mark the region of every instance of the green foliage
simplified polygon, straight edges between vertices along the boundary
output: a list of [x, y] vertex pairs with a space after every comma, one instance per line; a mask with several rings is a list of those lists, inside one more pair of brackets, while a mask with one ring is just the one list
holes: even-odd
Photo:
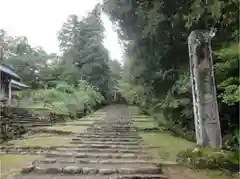
[[213, 149], [201, 148], [197, 148], [193, 149], [188, 149], [179, 153], [177, 161], [187, 165], [195, 166], [197, 168], [219, 169], [225, 169], [238, 171], [239, 161], [238, 154], [236, 153], [231, 152], [227, 151], [214, 151]]
[[84, 113], [89, 112], [94, 109], [95, 105], [101, 104], [104, 99], [104, 98], [96, 89], [89, 85], [88, 85], [86, 81], [79, 81], [79, 83], [77, 87], [73, 86], [63, 82], [59, 82], [55, 88], [44, 89], [24, 91], [20, 92], [21, 98], [23, 99], [29, 97], [27, 96], [31, 96], [32, 102], [37, 102], [35, 103], [41, 102], [43, 101], [45, 106], [51, 113], [60, 114], [66, 114], [74, 117], [75, 115], [75, 118], [78, 113]]
[[189, 72], [189, 60], [187, 43], [187, 38], [192, 30], [201, 29], [210, 30], [211, 27], [217, 28], [216, 36], [212, 41], [212, 47], [214, 51], [215, 74], [216, 78], [219, 106], [220, 117], [223, 135], [228, 137], [227, 142], [224, 137], [224, 143], [231, 145], [231, 148], [236, 148], [234, 144], [238, 145], [234, 132], [238, 125], [239, 83], [238, 77], [239, 75], [239, 45], [236, 43], [239, 36], [238, 30], [239, 22], [239, 1], [207, 1], [203, 2], [199, 0], [184, 1], [176, 0], [178, 1], [168, 0], [156, 1], [122, 0], [121, 2], [116, 0], [104, 0], [104, 9], [109, 15], [113, 22], [120, 26], [118, 30], [121, 39], [124, 43], [126, 49], [123, 80], [119, 82], [119, 90], [128, 102], [137, 104], [146, 110], [154, 114], [160, 111], [163, 113], [169, 126], [174, 133], [180, 134], [189, 138], [194, 138], [194, 126], [190, 75]]
[[103, 95], [107, 98], [108, 94], [110, 90], [110, 71], [108, 63], [109, 62], [109, 58], [107, 50], [104, 47], [102, 43], [103, 39], [103, 35], [104, 29], [100, 17], [99, 9], [99, 5], [97, 5], [92, 12], [88, 14], [89, 15], [81, 20], [80, 21], [76, 15], [71, 15], [63, 25], [59, 32], [58, 37], [60, 43], [60, 47], [63, 53], [63, 62], [65, 65], [72, 66], [76, 69], [78, 79], [83, 79], [93, 86], [97, 87]]
[[222, 102], [230, 106], [235, 105], [236, 105], [237, 102], [238, 104], [240, 99], [239, 94], [240, 85], [239, 76], [239, 46], [238, 44], [234, 44], [223, 48], [216, 52], [215, 54], [218, 61], [215, 65], [216, 77], [218, 81], [218, 86], [219, 92], [220, 90], [219, 96]]
[[55, 54], [48, 54], [39, 47], [35, 49], [29, 45], [27, 38], [23, 37], [11, 37], [7, 36], [4, 30], [1, 36], [1, 42], [4, 42], [4, 63], [14, 68], [22, 79], [23, 83], [27, 84], [31, 89], [15, 94], [21, 100], [23, 99], [35, 107], [42, 108], [47, 108], [51, 113], [60, 114], [67, 114], [75, 117], [77, 114], [90, 112], [95, 106], [111, 100], [113, 96], [113, 92], [118, 86], [117, 82], [120, 78], [121, 68], [120, 64], [116, 61], [110, 61], [107, 51], [103, 45], [104, 31], [100, 16], [101, 14], [98, 4], [88, 15], [80, 20], [76, 15], [70, 15], [59, 31], [58, 38], [62, 55], [58, 56]]

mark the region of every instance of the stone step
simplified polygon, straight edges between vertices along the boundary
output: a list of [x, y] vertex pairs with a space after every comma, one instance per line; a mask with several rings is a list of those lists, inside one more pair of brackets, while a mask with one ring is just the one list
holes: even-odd
[[132, 149], [133, 150], [129, 149], [102, 149], [86, 148], [59, 148], [61, 147], [57, 148], [54, 150], [65, 152], [82, 152], [99, 153], [125, 153], [142, 154], [148, 154], [142, 150], [138, 149], [140, 150]]
[[130, 133], [130, 132], [134, 133], [137, 131], [134, 129], [135, 130], [131, 129], [122, 130], [116, 129], [110, 129], [112, 128], [104, 129], [99, 129], [93, 128], [90, 128], [86, 129], [86, 131], [101, 132], [113, 132], [126, 133]]
[[119, 128], [117, 127], [122, 128], [128, 128], [133, 126], [134, 125], [130, 123], [128, 124], [124, 124], [110, 123], [94, 123], [96, 122], [93, 123], [95, 127], [112, 127]]
[[86, 175], [81, 175], [57, 174], [37, 174], [32, 173], [28, 174], [23, 174], [11, 177], [11, 179], [167, 179], [167, 177], [161, 174], [138, 174], [120, 175], [121, 174], [107, 175], [94, 174]]
[[16, 124], [16, 123], [19, 124], [36, 124], [34, 123], [39, 124], [48, 124], [51, 122], [47, 121], [17, 121], [13, 123]]
[[104, 120], [97, 120], [94, 122], [96, 125], [100, 125], [98, 124], [102, 125], [106, 124], [107, 125], [129, 125], [134, 123], [131, 121], [114, 121], [108, 120], [110, 121]]
[[48, 133], [52, 134], [65, 135], [75, 135], [75, 136], [80, 134], [81, 133], [76, 133], [69, 131], [65, 131], [50, 129], [45, 129], [47, 128], [43, 129], [45, 128], [41, 128], [39, 129], [31, 129], [30, 131], [34, 133]]
[[87, 132], [83, 133], [75, 133], [77, 134], [73, 136], [78, 137], [87, 138], [91, 139], [89, 138], [120, 138], [118, 139], [122, 138], [137, 139], [142, 139], [141, 137], [136, 134], [127, 135], [123, 133], [98, 133]]
[[61, 157], [67, 157], [84, 158], [90, 158], [107, 159], [121, 159], [119, 158], [126, 159], [138, 159], [149, 160], [153, 157], [146, 154], [141, 154], [123, 153], [98, 153], [82, 152], [84, 153], [76, 152], [67, 152], [57, 151], [53, 151], [50, 153], [46, 154], [46, 157], [52, 158]]
[[80, 123], [82, 124], [76, 123], [57, 123], [58, 126], [87, 126], [91, 127], [92, 125], [93, 124], [85, 123]]
[[109, 120], [104, 119], [100, 120], [96, 120], [95, 124], [96, 123], [103, 124], [103, 123], [110, 124], [126, 124], [127, 125], [132, 123], [132, 120]]
[[97, 141], [102, 142], [142, 142], [144, 141], [140, 139], [124, 138], [82, 138], [78, 137], [80, 138], [73, 138], [72, 141], [76, 141], [89, 142], [93, 142]]
[[22, 124], [16, 123], [12, 125], [15, 126], [22, 125], [26, 127], [30, 127], [43, 126], [43, 127], [46, 126], [52, 126], [52, 124], [48, 123], [38, 123], [40, 124], [36, 123], [37, 124], [33, 123], [28, 123]]
[[94, 123], [97, 121], [102, 121], [102, 119], [96, 119], [92, 120], [86, 119], [80, 119], [77, 121], [85, 122], [94, 121]]
[[116, 129], [110, 129], [112, 128], [103, 129], [89, 128], [87, 129], [86, 130], [86, 131], [101, 132], [115, 132], [124, 133], [128, 132], [127, 133], [133, 132], [133, 133], [137, 131], [134, 129], [135, 130], [131, 129], [122, 130]]
[[142, 123], [151, 121], [153, 120], [133, 120], [133, 122], [142, 122]]
[[119, 136], [125, 136], [132, 137], [137, 136], [137, 133], [134, 133], [130, 132], [132, 133], [127, 132], [123, 133], [117, 132], [111, 132], [113, 131], [109, 132], [104, 131], [98, 132], [91, 131], [87, 131], [83, 134], [90, 135], [107, 135], [112, 137]]
[[49, 174], [74, 174], [78, 175], [87, 174], [111, 175], [118, 174], [162, 174], [162, 171], [157, 167], [153, 165], [147, 164], [142, 165], [140, 164], [101, 164], [103, 165], [95, 164], [81, 164], [75, 165], [77, 164], [71, 164], [58, 163], [54, 164], [39, 164], [33, 165], [29, 167], [31, 169], [27, 170], [27, 169], [21, 171], [21, 173], [28, 173]]
[[129, 132], [136, 132], [136, 130], [134, 129], [120, 129], [106, 128], [87, 128], [87, 131], [93, 131], [100, 132], [104, 131], [105, 132], [124, 132], [122, 133]]
[[105, 126], [105, 127], [104, 127], [93, 126], [88, 128], [90, 131], [90, 129], [93, 130], [107, 130], [122, 131], [134, 131], [134, 128], [132, 127], [126, 128], [114, 127], [108, 126], [110, 127]]
[[98, 120], [94, 122], [96, 125], [105, 125], [103, 124], [110, 125], [115, 125], [120, 126], [118, 125], [124, 126], [128, 126], [133, 124], [133, 122], [131, 121], [121, 121], [123, 122], [117, 121], [110, 121], [102, 120]]
[[68, 143], [73, 144], [97, 144], [112, 145], [129, 145], [133, 146], [141, 144], [140, 142], [122, 142], [118, 141], [120, 142], [111, 141], [107, 142], [95, 141], [96, 142], [90, 141], [72, 141]]
[[13, 154], [51, 154], [51, 153], [56, 151], [63, 152], [67, 152], [67, 153], [71, 152], [76, 153], [76, 152], [85, 153], [89, 152], [90, 153], [96, 153], [94, 154], [103, 153], [116, 153], [120, 155], [125, 154], [147, 154], [146, 152], [140, 149], [130, 149], [104, 148], [89, 148], [87, 147], [85, 148], [73, 146], [66, 146], [56, 147], [58, 146], [52, 147], [45, 147], [38, 146], [34, 147], [9, 147], [0, 149], [0, 152], [4, 153]]
[[87, 133], [83, 134], [77, 135], [77, 137], [86, 138], [91, 139], [89, 138], [93, 139], [91, 138], [95, 139], [100, 138], [100, 139], [105, 138], [103, 139], [107, 138], [111, 138], [115, 137], [113, 138], [123, 139], [121, 138], [126, 139], [143, 139], [139, 136], [114, 136], [99, 134], [92, 135], [90, 134], [85, 134]]
[[6, 146], [2, 147], [1, 150], [10, 150], [11, 148], [15, 149], [32, 150], [30, 149], [36, 150], [34, 149], [39, 150], [37, 149], [42, 150], [40, 149], [47, 150], [57, 150], [59, 148], [76, 149], [76, 148], [80, 149], [84, 149], [86, 150], [90, 149], [99, 150], [103, 150], [107, 149], [112, 150], [139, 150], [143, 149], [142, 146], [133, 146], [115, 145], [111, 145], [97, 144], [80, 144], [76, 145], [63, 145], [47, 147], [38, 146], [30, 147], [29, 146], [25, 147], [20, 147], [16, 146], [12, 147]]
[[31, 117], [25, 116], [21, 116], [17, 115], [19, 116], [14, 117], [15, 119], [22, 120], [30, 121], [33, 120], [39, 120], [39, 117]]
[[97, 154], [102, 153], [102, 154], [111, 153], [116, 153], [120, 155], [129, 154], [147, 155], [147, 153], [142, 151], [126, 150], [109, 150], [103, 149], [105, 150], [93, 149], [89, 148], [75, 149], [69, 149], [67, 150], [63, 148], [60, 148], [55, 150], [39, 149], [40, 150], [34, 149], [25, 149], [17, 150], [13, 149], [5, 150], [0, 150], [0, 154], [13, 154], [30, 155], [47, 155], [51, 155], [53, 151], [66, 152], [66, 151], [69, 152], [73, 153], [76, 152], [82, 153], [86, 153], [88, 152]]
[[85, 130], [85, 132], [83, 133], [88, 134], [98, 134], [103, 135], [101, 134], [111, 135], [115, 135], [130, 136], [137, 136], [137, 132], [133, 131], [124, 131], [108, 130], [98, 130], [100, 131], [96, 130]]
[[46, 158], [40, 159], [34, 162], [34, 164], [40, 163], [51, 164], [59, 163], [78, 164], [127, 164], [140, 164], [163, 165], [164, 163], [165, 162], [161, 162], [153, 160], [149, 160], [131, 159], [90, 159], [86, 158], [81, 159], [77, 158], [72, 158], [58, 157], [56, 158]]
[[22, 124], [29, 123], [48, 123], [48, 121], [44, 121], [34, 120], [26, 120], [28, 121], [22, 120], [17, 120], [19, 121], [15, 121], [15, 123], [24, 123]]
[[127, 128], [132, 126], [134, 124], [128, 123], [123, 123], [125, 124], [121, 123], [123, 124], [117, 123], [101, 123], [97, 122], [99, 123], [94, 122], [94, 124], [93, 122], [94, 126], [103, 127], [118, 127], [125, 128], [123, 127]]

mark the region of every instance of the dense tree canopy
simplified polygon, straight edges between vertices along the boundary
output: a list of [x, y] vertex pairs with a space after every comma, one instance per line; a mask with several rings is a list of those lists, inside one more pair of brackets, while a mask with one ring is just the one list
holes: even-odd
[[106, 97], [109, 90], [109, 80], [110, 70], [108, 64], [109, 59], [107, 50], [105, 48], [102, 43], [104, 37], [103, 35], [104, 29], [100, 17], [99, 4], [87, 17], [81, 20], [78, 20], [78, 17], [75, 15], [70, 16], [67, 21], [63, 26], [59, 33], [60, 48], [62, 49], [63, 53], [63, 57], [66, 64], [73, 64], [79, 70], [77, 70], [81, 78], [87, 81], [92, 85], [98, 88], [104, 95]]
[[180, 1], [171, 0], [153, 1], [125, 0], [120, 1], [114, 0], [104, 0], [104, 11], [108, 13], [112, 20], [118, 27], [119, 36], [125, 45], [125, 50], [124, 77], [120, 84], [122, 93], [128, 101], [139, 105], [146, 109], [150, 109], [151, 113], [162, 111], [167, 121], [180, 130], [186, 132], [184, 135], [190, 132], [193, 138], [194, 132], [191, 86], [189, 68], [189, 62], [187, 42], [187, 38], [191, 31], [197, 29], [209, 30], [216, 27], [217, 32], [215, 37], [212, 42], [212, 47], [214, 51], [214, 57], [215, 69], [222, 127], [222, 131], [225, 136], [226, 145], [237, 143], [236, 136], [236, 132], [238, 123], [239, 89], [239, 79], [236, 78], [239, 74], [238, 30], [239, 22], [239, 2], [234, 0], [229, 1], [217, 0], [204, 1], [200, 0]]

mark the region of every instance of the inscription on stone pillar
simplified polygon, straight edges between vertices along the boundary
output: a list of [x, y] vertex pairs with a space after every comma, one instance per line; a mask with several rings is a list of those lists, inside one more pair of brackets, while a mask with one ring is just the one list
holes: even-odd
[[189, 53], [190, 61], [190, 67], [192, 87], [193, 102], [195, 129], [196, 134], [197, 144], [206, 147], [216, 148], [220, 149], [222, 144], [221, 131], [219, 117], [217, 100], [216, 93], [215, 81], [214, 77], [212, 56], [211, 45], [211, 33], [208, 31], [200, 30], [192, 31], [188, 38]]

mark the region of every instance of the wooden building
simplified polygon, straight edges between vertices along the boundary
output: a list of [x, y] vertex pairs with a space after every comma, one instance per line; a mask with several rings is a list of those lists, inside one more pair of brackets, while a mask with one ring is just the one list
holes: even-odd
[[11, 103], [12, 95], [12, 91], [15, 91], [20, 90], [24, 88], [27, 88], [28, 86], [21, 83], [21, 79], [17, 74], [14, 69], [13, 69], [6, 65], [0, 64], [0, 101], [4, 102], [7, 101], [9, 105]]

